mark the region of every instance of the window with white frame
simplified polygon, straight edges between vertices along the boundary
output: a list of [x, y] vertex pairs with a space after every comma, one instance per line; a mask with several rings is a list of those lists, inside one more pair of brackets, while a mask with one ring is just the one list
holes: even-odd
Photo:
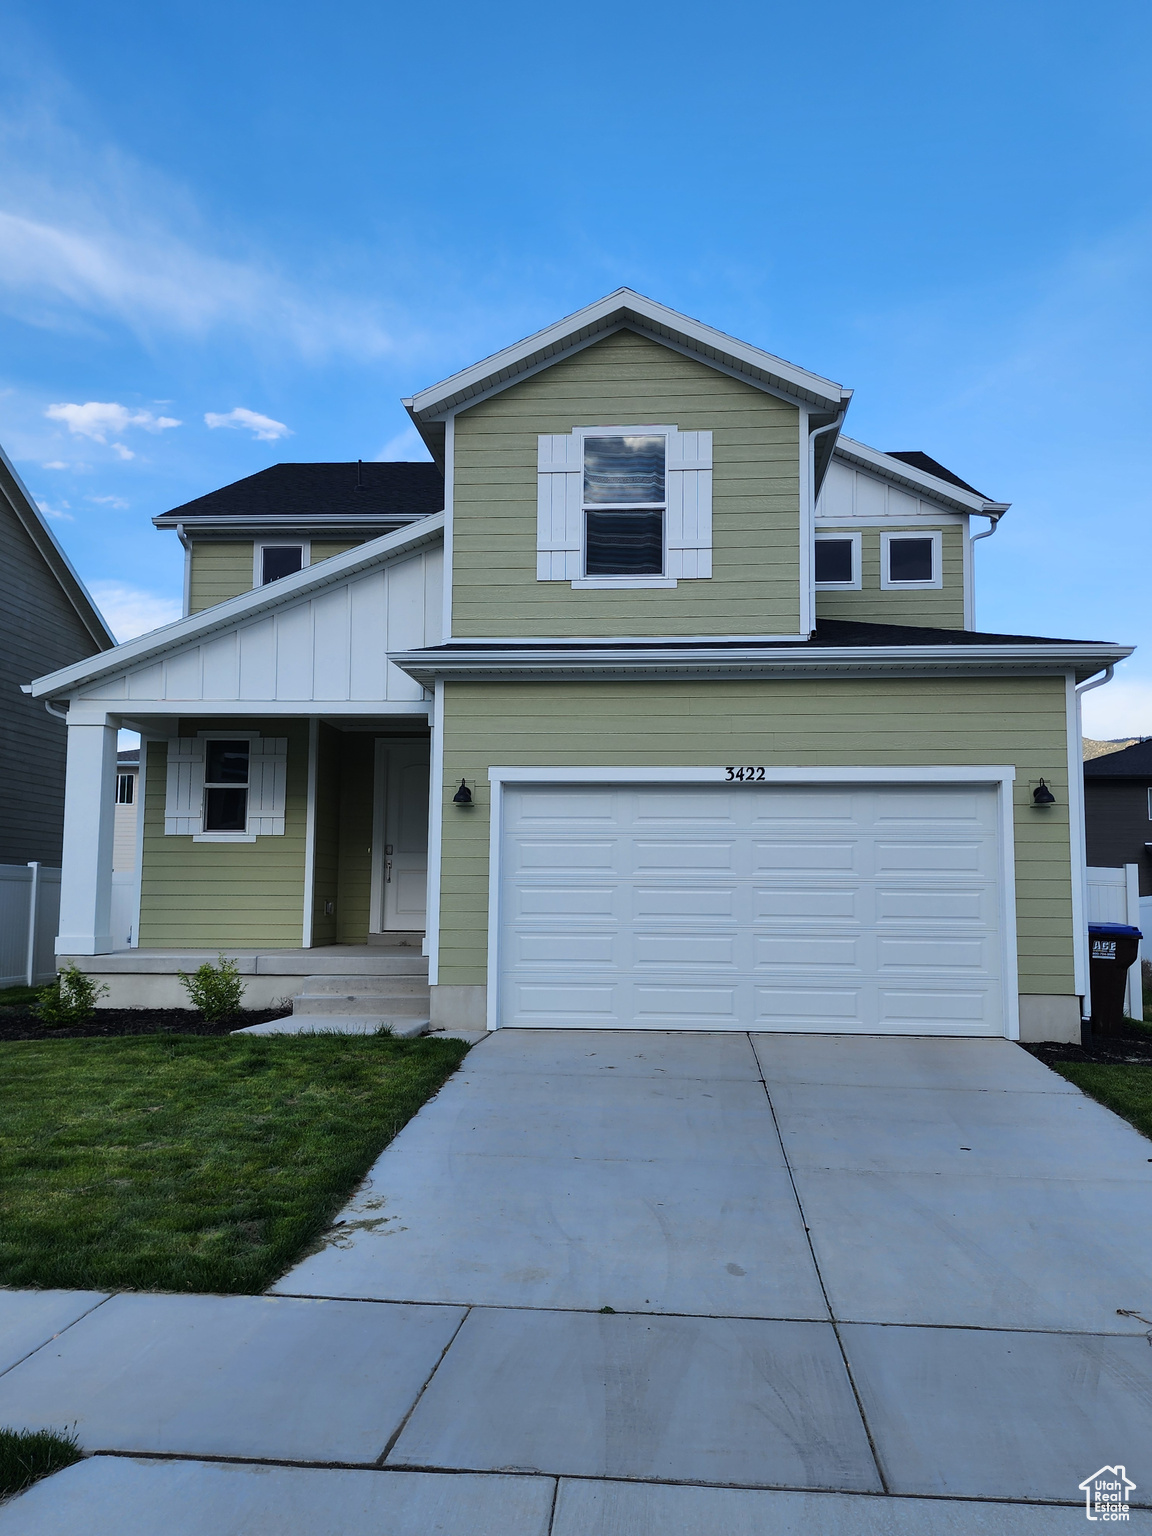
[[881, 561], [880, 584], [883, 589], [917, 589], [938, 588], [942, 586], [942, 536], [939, 531], [925, 532], [886, 532], [881, 533]]
[[859, 590], [861, 586], [861, 534], [857, 532], [818, 532], [815, 537], [814, 566], [814, 579], [817, 590]]
[[579, 427], [569, 434], [546, 434], [539, 437], [538, 480], [538, 580], [568, 580], [576, 587], [674, 587], [678, 580], [711, 577], [712, 434], [706, 431], [681, 431], [674, 426]]
[[292, 542], [278, 541], [256, 541], [254, 548], [254, 586], [261, 586], [295, 573], [310, 564], [310, 542], [297, 540]]
[[134, 803], [134, 793], [135, 775], [130, 773], [117, 774], [116, 804], [130, 805]]
[[211, 731], [168, 741], [164, 835], [189, 835], [200, 841], [255, 841], [258, 835], [284, 835], [286, 810], [287, 738], [274, 738], [236, 731], [227, 735]]

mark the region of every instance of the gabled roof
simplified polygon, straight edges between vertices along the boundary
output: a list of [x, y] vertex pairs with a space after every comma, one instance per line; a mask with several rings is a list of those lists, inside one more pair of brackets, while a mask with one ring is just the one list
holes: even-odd
[[356, 462], [326, 463], [280, 463], [179, 506], [152, 519], [157, 527], [268, 523], [281, 524], [288, 520], [321, 525], [334, 521], [357, 525], [409, 521], [444, 509], [444, 478], [435, 464], [428, 462]]
[[833, 456], [837, 460], [871, 472], [906, 488], [914, 494], [930, 496], [934, 500], [960, 511], [998, 517], [1009, 509], [1010, 503], [994, 502], [969, 486], [926, 454], [916, 451], [884, 453], [840, 433], [837, 437]]
[[1084, 761], [1084, 778], [1101, 779], [1113, 779], [1134, 778], [1152, 780], [1152, 737], [1138, 742], [1122, 750], [1109, 753]]
[[34, 680], [25, 690], [35, 697], [63, 697], [99, 679], [161, 657], [231, 627], [352, 577], [364, 570], [443, 539], [444, 515], [440, 512], [289, 575], [131, 640], [100, 656], [81, 661]]
[[739, 376], [751, 384], [798, 401], [832, 421], [846, 409], [853, 391], [677, 312], [627, 288], [621, 288], [560, 321], [403, 401], [436, 458], [442, 451], [443, 428], [435, 428], [452, 411], [506, 387], [573, 350], [626, 327]]
[[98, 649], [103, 651], [115, 646], [115, 638], [103, 617], [4, 450], [0, 447], [0, 493], [22, 526], [74, 609]]

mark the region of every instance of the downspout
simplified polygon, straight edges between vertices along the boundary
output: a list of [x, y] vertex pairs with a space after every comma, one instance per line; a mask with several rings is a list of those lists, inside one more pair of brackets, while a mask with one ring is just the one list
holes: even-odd
[[[1114, 673], [1114, 664], [1107, 664], [1102, 676], [1093, 677], [1075, 686], [1075, 738], [1080, 757], [1080, 770], [1077, 775], [1076, 790], [1079, 806], [1080, 840], [1079, 872], [1081, 883], [1081, 910], [1085, 917], [1085, 929], [1081, 940], [1087, 945], [1087, 874], [1086, 851], [1086, 821], [1082, 759], [1082, 742], [1083, 738], [1081, 708], [1081, 697], [1083, 693], [1104, 685], [1112, 680]], [[1091, 1014], [1091, 985], [1088, 964], [1085, 955], [1084, 974], [1085, 992], [1083, 996], [1082, 1011], [1083, 1020], [1087, 1021]], [[1071, 783], [1068, 789], [1071, 795], [1072, 789]]]
[[990, 524], [989, 528], [975, 535], [970, 535], [969, 542], [973, 543], [991, 536], [996, 532], [1000, 518], [1005, 514], [1002, 512], [988, 512], [981, 515], [989, 516]]
[[183, 523], [177, 523], [176, 528], [177, 535], [184, 552], [183, 595], [183, 617], [188, 617], [190, 613], [191, 563], [191, 545], [186, 535]]
[[[829, 432], [839, 433], [846, 415], [848, 402], [845, 402], [832, 422], [810, 431], [808, 440], [809, 462], [809, 481], [812, 497], [812, 529], [814, 538], [815, 522], [815, 510], [818, 494], [815, 484], [815, 446], [817, 437]], [[810, 562], [811, 612], [814, 625], [816, 619], [815, 598], [814, 550]], [[809, 638], [814, 639], [817, 633], [814, 626], [810, 632]]]

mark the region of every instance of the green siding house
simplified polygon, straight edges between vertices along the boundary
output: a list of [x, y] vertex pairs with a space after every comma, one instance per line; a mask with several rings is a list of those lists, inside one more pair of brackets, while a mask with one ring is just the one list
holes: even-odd
[[[311, 972], [362, 971], [400, 942], [419, 952], [430, 1020], [454, 1027], [725, 1029], [1078, 1038], [1087, 989], [1079, 691], [1130, 652], [1118, 645], [977, 632], [974, 619], [973, 547], [1007, 511], [922, 452], [879, 452], [843, 434], [851, 391], [623, 289], [404, 402], [432, 455], [432, 464], [280, 465], [155, 519], [185, 546], [185, 617], [176, 624], [38, 680], [31, 691], [68, 713], [69, 767], [59, 952], [104, 975], [115, 1001], [156, 1001], [189, 956], [224, 949], [245, 959], [254, 1004], [291, 991]], [[143, 735], [138, 948], [113, 953], [108, 921], [116, 729]]]

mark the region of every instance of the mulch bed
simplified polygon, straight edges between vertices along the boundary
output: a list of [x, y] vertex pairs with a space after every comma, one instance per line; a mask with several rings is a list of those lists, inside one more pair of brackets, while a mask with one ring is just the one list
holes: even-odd
[[0, 1010], [0, 1042], [58, 1039], [99, 1038], [160, 1034], [211, 1036], [226, 1035], [237, 1029], [287, 1016], [284, 1008], [265, 1010], [247, 1010], [227, 1021], [209, 1024], [197, 1010], [171, 1009], [98, 1009], [90, 1021], [73, 1025], [47, 1025], [28, 1006], [2, 1006]]
[[1126, 1024], [1121, 1027], [1121, 1033], [1109, 1036], [1094, 1036], [1088, 1046], [1078, 1044], [1053, 1042], [1021, 1043], [1026, 1050], [1048, 1065], [1065, 1062], [1109, 1065], [1126, 1064], [1152, 1064], [1152, 1030]]

